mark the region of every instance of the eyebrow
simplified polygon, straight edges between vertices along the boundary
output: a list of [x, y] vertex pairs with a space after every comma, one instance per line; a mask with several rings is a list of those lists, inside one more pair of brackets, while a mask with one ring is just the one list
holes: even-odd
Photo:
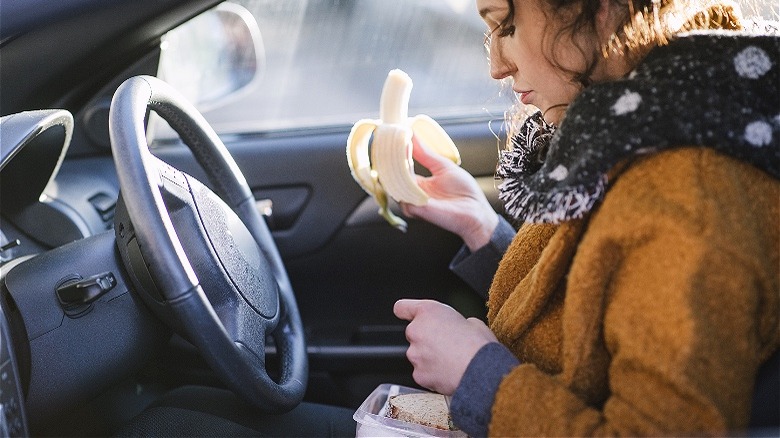
[[488, 21], [488, 20], [493, 21], [499, 24], [501, 20], [495, 18], [489, 19], [488, 16], [489, 15], [496, 13], [502, 9], [493, 5], [489, 5], [479, 9], [478, 13], [483, 20]]

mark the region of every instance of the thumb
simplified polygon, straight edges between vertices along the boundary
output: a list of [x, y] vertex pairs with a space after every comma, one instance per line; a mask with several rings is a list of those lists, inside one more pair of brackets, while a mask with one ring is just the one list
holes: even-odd
[[419, 308], [420, 304], [422, 300], [408, 299], [401, 299], [394, 304], [393, 311], [396, 317], [408, 321], [412, 321], [415, 317]]

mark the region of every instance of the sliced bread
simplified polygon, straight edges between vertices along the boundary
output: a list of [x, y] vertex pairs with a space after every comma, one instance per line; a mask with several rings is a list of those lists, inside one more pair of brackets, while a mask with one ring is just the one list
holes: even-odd
[[387, 417], [399, 420], [444, 430], [457, 430], [452, 423], [448, 405], [443, 395], [432, 393], [411, 393], [391, 396], [388, 401], [388, 406]]

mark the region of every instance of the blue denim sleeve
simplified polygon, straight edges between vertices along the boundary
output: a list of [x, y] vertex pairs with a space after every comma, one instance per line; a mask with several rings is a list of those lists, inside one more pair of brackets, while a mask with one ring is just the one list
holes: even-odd
[[474, 357], [467, 368], [451, 400], [450, 407], [453, 422], [470, 436], [475, 437], [487, 436], [492, 414], [491, 410], [498, 387], [506, 374], [520, 364], [519, 360], [502, 344], [495, 342], [483, 346]]
[[504, 218], [499, 215], [499, 222], [488, 243], [473, 253], [464, 245], [455, 256], [449, 266], [452, 271], [484, 298], [487, 298], [489, 288], [500, 261], [516, 234], [516, 230]]

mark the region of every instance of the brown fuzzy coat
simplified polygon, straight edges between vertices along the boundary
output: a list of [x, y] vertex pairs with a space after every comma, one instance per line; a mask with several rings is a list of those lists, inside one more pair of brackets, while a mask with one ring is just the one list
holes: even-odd
[[681, 435], [721, 434], [746, 427], [757, 367], [780, 345], [780, 183], [757, 169], [704, 148], [685, 148], [649, 156], [633, 164], [615, 180], [599, 208], [586, 219], [555, 226], [526, 224], [519, 232], [502, 261], [490, 291], [488, 319], [493, 332], [524, 362], [504, 378], [495, 399], [489, 431], [492, 436]]

